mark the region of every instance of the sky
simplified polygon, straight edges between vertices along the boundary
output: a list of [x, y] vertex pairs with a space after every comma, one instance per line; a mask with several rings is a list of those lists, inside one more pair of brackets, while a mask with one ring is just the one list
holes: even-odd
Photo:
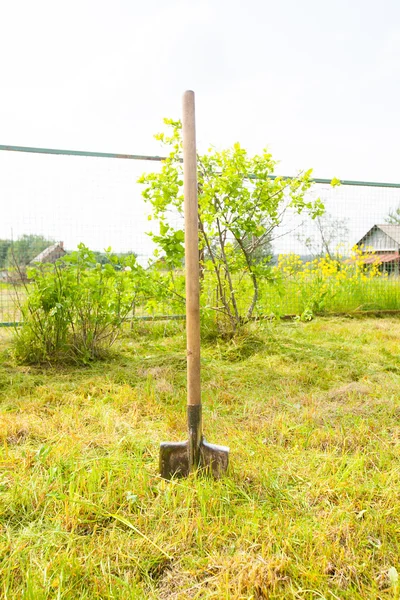
[[[273, 2], [269, 0], [149, 0], [140, 3], [135, 0], [1, 1], [0, 6], [0, 144], [139, 154], [159, 154], [163, 151], [152, 135], [161, 129], [163, 117], [180, 118], [182, 92], [192, 88], [196, 95], [197, 136], [199, 152], [211, 144], [221, 149], [238, 141], [253, 154], [268, 146], [279, 163], [277, 173], [291, 175], [302, 169], [313, 168], [315, 177], [400, 182], [398, 151], [400, 135], [400, 3], [396, 0], [335, 0], [282, 0]], [[0, 237], [17, 237], [23, 233], [42, 233], [65, 242], [68, 248], [81, 241], [99, 249], [107, 246], [147, 253], [150, 247], [145, 232], [149, 227], [137, 180], [141, 171], [154, 169], [153, 163], [45, 156], [0, 152], [0, 198], [3, 208], [0, 224]], [[348, 218], [353, 239], [385, 216], [400, 200], [399, 190], [342, 189], [334, 196], [330, 190], [324, 190], [331, 213]]]

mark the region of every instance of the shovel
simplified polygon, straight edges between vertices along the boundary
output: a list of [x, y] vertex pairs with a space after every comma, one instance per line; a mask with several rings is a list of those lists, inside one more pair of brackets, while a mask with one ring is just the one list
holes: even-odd
[[167, 480], [174, 476], [183, 477], [200, 468], [219, 478], [228, 468], [229, 448], [208, 443], [204, 440], [202, 432], [202, 418], [200, 368], [200, 314], [199, 297], [200, 293], [199, 274], [198, 218], [196, 141], [195, 132], [195, 104], [193, 91], [186, 91], [183, 97], [183, 150], [185, 241], [186, 299], [187, 363], [187, 400], [188, 440], [184, 442], [163, 442], [160, 446], [160, 475]]

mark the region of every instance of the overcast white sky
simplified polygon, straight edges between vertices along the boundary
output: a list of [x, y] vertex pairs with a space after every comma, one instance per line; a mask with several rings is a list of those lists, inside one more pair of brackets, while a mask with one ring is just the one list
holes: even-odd
[[[267, 145], [281, 162], [278, 171], [287, 175], [312, 166], [316, 177], [399, 182], [400, 98], [400, 0], [246, 0], [146, 0], [67, 0], [0, 0], [0, 144], [35, 146], [126, 153], [157, 154], [162, 151], [151, 135], [160, 130], [163, 116], [180, 117], [182, 91], [188, 88], [196, 90], [198, 147], [201, 151], [211, 143], [222, 148], [237, 141], [254, 153]], [[135, 181], [138, 174], [154, 165], [131, 162], [21, 155], [0, 152], [0, 196], [3, 208], [0, 223], [0, 237], [41, 231], [74, 245], [80, 239], [94, 246], [136, 247], [143, 234], [141, 195]], [[359, 215], [369, 203], [371, 220], [380, 219], [400, 196], [396, 194], [361, 197], [360, 207], [350, 209]]]

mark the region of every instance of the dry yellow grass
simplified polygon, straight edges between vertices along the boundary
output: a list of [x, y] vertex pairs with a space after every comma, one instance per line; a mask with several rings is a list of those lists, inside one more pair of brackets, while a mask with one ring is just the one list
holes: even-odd
[[400, 321], [395, 319], [321, 319], [305, 324], [256, 325], [235, 342], [213, 342], [203, 348], [203, 392], [206, 439], [231, 446], [231, 468], [227, 477], [215, 482], [199, 475], [168, 483], [158, 478], [158, 442], [185, 438], [185, 343], [181, 324], [149, 325], [126, 335], [108, 361], [85, 368], [63, 367], [34, 368], [15, 365], [7, 353], [10, 341], [2, 334], [3, 360], [0, 369], [0, 535], [0, 596], [5, 599], [230, 599], [383, 599], [399, 597], [395, 574], [400, 570], [400, 457]]

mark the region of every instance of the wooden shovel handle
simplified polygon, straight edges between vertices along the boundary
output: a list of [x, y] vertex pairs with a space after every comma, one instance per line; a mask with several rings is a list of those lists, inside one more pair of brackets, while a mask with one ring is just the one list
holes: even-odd
[[188, 388], [187, 402], [188, 406], [201, 405], [200, 360], [200, 317], [199, 296], [200, 292], [199, 277], [198, 221], [197, 172], [196, 137], [195, 128], [195, 100], [193, 91], [185, 91], [183, 98], [183, 158], [184, 182], [185, 247], [186, 291], [186, 319], [187, 341], [187, 384]]

